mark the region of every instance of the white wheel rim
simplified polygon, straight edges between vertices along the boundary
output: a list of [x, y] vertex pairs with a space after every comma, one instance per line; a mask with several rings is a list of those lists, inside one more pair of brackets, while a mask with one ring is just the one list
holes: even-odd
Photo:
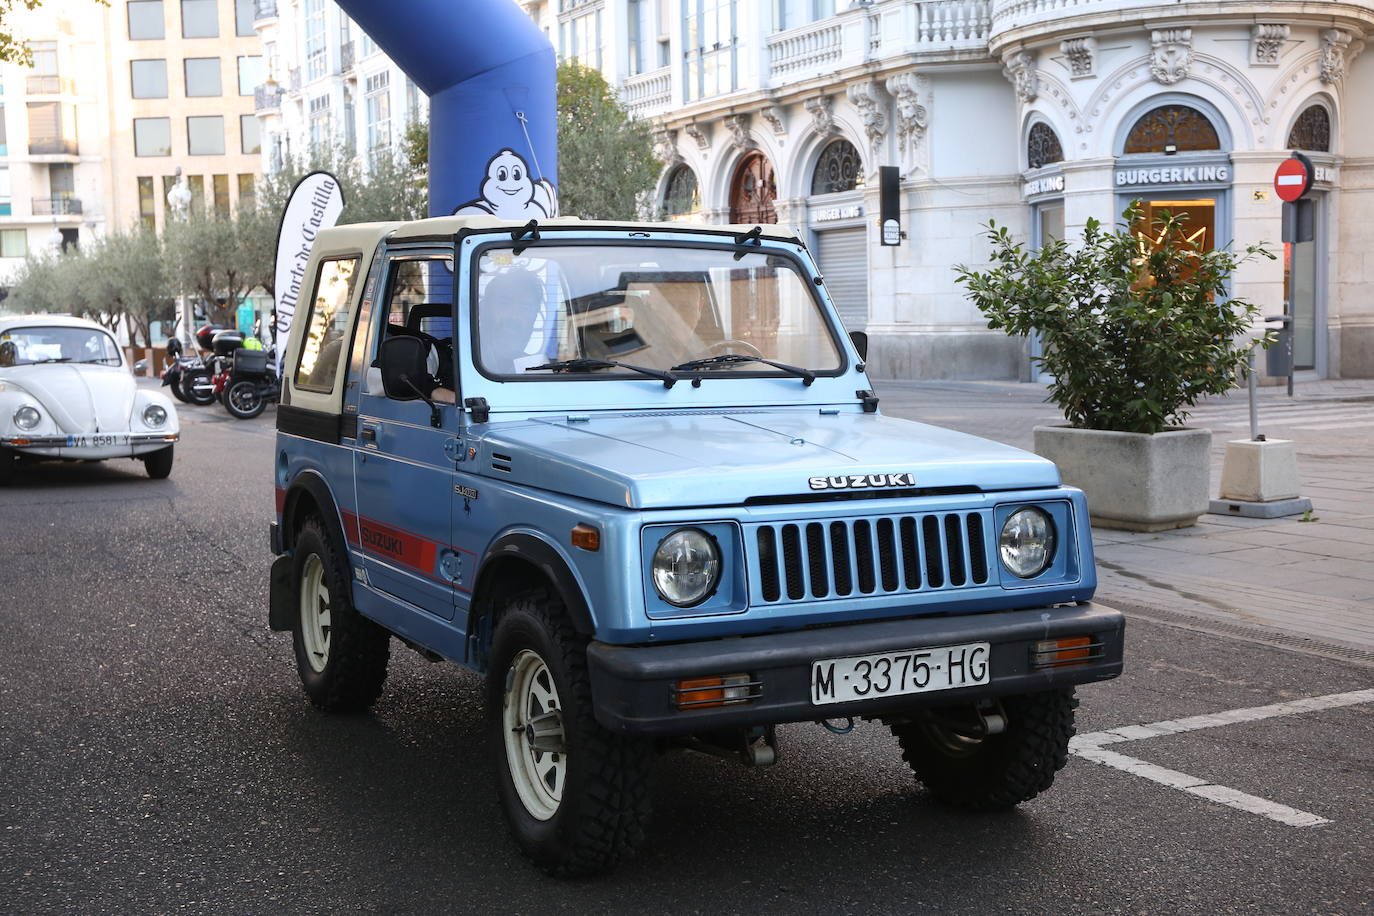
[[567, 763], [561, 702], [550, 671], [540, 656], [532, 650], [524, 649], [511, 662], [503, 704], [503, 731], [507, 765], [513, 784], [527, 812], [538, 820], [548, 820], [555, 814], [561, 801], [567, 774]]
[[330, 593], [324, 579], [324, 565], [318, 554], [311, 554], [306, 558], [301, 575], [300, 600], [300, 628], [307, 659], [312, 669], [318, 673], [323, 672], [327, 663], [330, 645], [331, 615]]

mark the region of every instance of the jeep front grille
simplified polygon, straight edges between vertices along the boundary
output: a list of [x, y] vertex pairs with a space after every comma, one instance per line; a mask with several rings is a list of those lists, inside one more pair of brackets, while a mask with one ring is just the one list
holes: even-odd
[[983, 512], [969, 511], [928, 514], [757, 525], [747, 539], [764, 603], [940, 590], [988, 584], [988, 543]]

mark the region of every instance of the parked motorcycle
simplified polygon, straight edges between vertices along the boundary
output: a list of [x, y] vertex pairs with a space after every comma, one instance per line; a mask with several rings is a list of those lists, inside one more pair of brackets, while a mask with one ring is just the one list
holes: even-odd
[[199, 406], [209, 405], [216, 400], [214, 381], [217, 369], [214, 363], [213, 342], [214, 337], [225, 330], [222, 326], [206, 325], [196, 331], [195, 335], [196, 344], [202, 355], [193, 356], [182, 369], [181, 374], [180, 389], [186, 401]]
[[172, 336], [166, 343], [167, 361], [161, 376], [162, 386], [170, 388], [171, 393], [176, 399], [185, 403], [187, 399], [181, 388], [182, 372], [192, 361], [184, 356], [181, 341]]
[[228, 377], [222, 396], [222, 401], [228, 413], [240, 419], [250, 419], [261, 414], [268, 403], [274, 403], [279, 399], [280, 385], [275, 369], [275, 360], [270, 350], [241, 348], [234, 352]]

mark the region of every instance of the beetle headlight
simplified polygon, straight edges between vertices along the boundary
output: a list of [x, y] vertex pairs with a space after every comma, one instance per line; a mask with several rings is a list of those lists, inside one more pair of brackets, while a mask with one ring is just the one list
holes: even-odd
[[1002, 527], [999, 537], [999, 552], [1002, 565], [1019, 578], [1029, 578], [1039, 575], [1051, 564], [1054, 555], [1056, 535], [1052, 520], [1041, 508], [1025, 507], [1012, 513]]
[[19, 428], [25, 430], [31, 430], [38, 426], [42, 418], [42, 414], [37, 408], [27, 405], [18, 408], [13, 415], [13, 422]]
[[656, 589], [665, 602], [678, 607], [689, 607], [700, 603], [712, 594], [719, 582], [721, 571], [720, 552], [713, 538], [697, 528], [681, 528], [662, 538], [652, 557], [652, 578]]
[[167, 421], [167, 410], [160, 405], [156, 404], [149, 404], [143, 411], [143, 420], [146, 425], [155, 428], [160, 427]]

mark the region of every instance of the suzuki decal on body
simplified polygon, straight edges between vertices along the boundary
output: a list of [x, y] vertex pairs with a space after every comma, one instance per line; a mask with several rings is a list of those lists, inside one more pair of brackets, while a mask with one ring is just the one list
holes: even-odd
[[913, 473], [897, 473], [893, 474], [844, 475], [840, 476], [812, 477], [808, 479], [810, 490], [831, 490], [897, 487], [913, 487], [917, 484]]

